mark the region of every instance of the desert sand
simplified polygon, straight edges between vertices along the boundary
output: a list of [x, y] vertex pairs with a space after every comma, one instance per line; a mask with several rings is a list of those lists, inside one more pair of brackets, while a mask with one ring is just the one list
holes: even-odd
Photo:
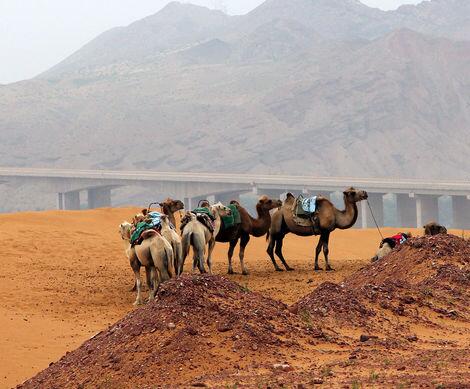
[[[119, 223], [130, 218], [139, 209], [123, 208], [86, 211], [60, 211], [21, 213], [0, 216], [2, 257], [3, 263], [0, 269], [0, 329], [0, 387], [12, 387], [35, 375], [67, 352], [72, 350], [134, 309], [132, 304], [136, 296], [130, 290], [133, 284], [133, 277], [124, 253], [124, 246], [117, 231]], [[252, 239], [246, 251], [246, 263], [251, 273], [248, 277], [238, 274], [226, 277], [253, 291], [257, 291], [291, 305], [326, 281], [337, 283], [368, 264], [380, 240], [377, 230], [351, 229], [333, 232], [330, 245], [330, 257], [334, 272], [314, 272], [312, 258], [317, 238], [302, 238], [290, 235], [285, 240], [285, 254], [289, 264], [296, 269], [292, 272], [275, 272], [266, 252], [265, 238]], [[218, 243], [215, 250], [214, 263], [215, 274], [226, 275], [227, 266], [226, 255], [227, 245]], [[400, 230], [385, 228], [382, 233], [387, 236]], [[235, 272], [240, 270], [235, 256]], [[186, 271], [189, 271], [190, 261], [186, 262]], [[422, 231], [412, 230], [415, 235]], [[463, 232], [453, 231], [459, 235]]]

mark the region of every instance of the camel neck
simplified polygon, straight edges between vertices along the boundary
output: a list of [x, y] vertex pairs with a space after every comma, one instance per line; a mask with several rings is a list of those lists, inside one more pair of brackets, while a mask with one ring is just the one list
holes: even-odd
[[166, 205], [161, 208], [163, 214], [167, 215], [169, 219], [169, 220], [173, 226], [176, 226], [176, 221], [174, 215], [174, 214], [171, 210], [167, 205]]
[[258, 237], [265, 235], [268, 230], [269, 230], [271, 222], [271, 216], [269, 211], [265, 210], [258, 206], [256, 207], [258, 218], [256, 219], [250, 216], [252, 227], [252, 232], [251, 232], [253, 236]]
[[218, 212], [211, 211], [212, 214], [214, 218], [214, 229], [213, 236], [215, 237], [219, 233], [221, 226], [222, 221], [220, 216]]
[[336, 209], [335, 208], [336, 216], [336, 228], [341, 229], [347, 229], [351, 227], [356, 223], [358, 215], [358, 211], [356, 203], [347, 201], [346, 197], [344, 198], [345, 208], [342, 212]]

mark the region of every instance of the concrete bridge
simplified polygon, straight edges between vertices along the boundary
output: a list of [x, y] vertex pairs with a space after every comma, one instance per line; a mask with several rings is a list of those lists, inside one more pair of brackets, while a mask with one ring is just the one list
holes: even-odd
[[[80, 193], [86, 191], [88, 195], [88, 208], [94, 208], [111, 206], [111, 192], [113, 188], [125, 186], [139, 186], [149, 188], [158, 193], [166, 193], [175, 198], [184, 199], [187, 209], [195, 206], [198, 199], [205, 198], [220, 201], [226, 201], [248, 192], [278, 196], [288, 191], [317, 194], [328, 196], [352, 186], [369, 191], [370, 204], [379, 225], [383, 225], [384, 219], [383, 199], [386, 194], [393, 194], [396, 199], [397, 218], [399, 226], [418, 227], [431, 220], [437, 220], [439, 211], [438, 200], [441, 196], [451, 196], [453, 228], [470, 228], [470, 181], [439, 181], [404, 179], [357, 178], [349, 177], [312, 177], [304, 176], [212, 173], [84, 170], [18, 168], [0, 168], [0, 182], [29, 183], [41, 182], [49, 187], [51, 192], [57, 193], [58, 209], [80, 209]], [[360, 207], [360, 217], [357, 223], [364, 228], [373, 226], [372, 215], [364, 202]]]

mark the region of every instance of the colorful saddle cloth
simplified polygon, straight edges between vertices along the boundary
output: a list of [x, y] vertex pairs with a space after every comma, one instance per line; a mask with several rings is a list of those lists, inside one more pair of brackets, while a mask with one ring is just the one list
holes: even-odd
[[131, 236], [131, 245], [134, 246], [138, 244], [142, 243], [142, 234], [146, 231], [150, 230], [154, 230], [158, 232], [161, 228], [161, 214], [157, 212], [151, 212], [147, 214], [145, 220], [137, 224]]
[[231, 215], [222, 217], [222, 223], [223, 229], [227, 229], [232, 227], [241, 223], [241, 218], [240, 213], [237, 207], [237, 205], [233, 204], [231, 204], [227, 206], [231, 211]]

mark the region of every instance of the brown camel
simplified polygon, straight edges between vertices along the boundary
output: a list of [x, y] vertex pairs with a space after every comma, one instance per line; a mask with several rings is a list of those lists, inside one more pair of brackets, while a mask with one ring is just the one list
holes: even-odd
[[184, 205], [182, 201], [178, 200], [174, 200], [170, 198], [169, 198], [164, 201], [160, 203], [159, 204], [161, 208], [162, 213], [163, 213], [169, 217], [169, 220], [173, 226], [176, 226], [176, 221], [174, 215], [174, 213], [180, 210], [184, 209]]
[[271, 217], [270, 210], [281, 207], [283, 203], [279, 200], [275, 200], [271, 199], [266, 196], [261, 196], [256, 206], [258, 218], [254, 219], [238, 202], [232, 200], [231, 204], [235, 205], [240, 213], [241, 223], [225, 229], [222, 224], [220, 232], [216, 236], [216, 242], [230, 242], [228, 253], [228, 274], [234, 274], [232, 263], [232, 259], [235, 247], [240, 239], [240, 250], [239, 257], [243, 275], [248, 275], [249, 273], [244, 264], [244, 255], [245, 249], [250, 239], [250, 235], [257, 237], [265, 236], [271, 225]]
[[446, 227], [443, 226], [435, 222], [431, 222], [423, 226], [425, 235], [431, 235], [446, 234], [448, 233]]
[[[333, 204], [327, 199], [323, 197], [318, 197], [317, 202], [317, 207], [320, 237], [316, 250], [315, 259], [315, 270], [322, 270], [318, 264], [319, 255], [323, 247], [327, 272], [333, 270], [329, 263], [328, 256], [329, 250], [328, 246], [330, 233], [336, 229], [347, 229], [353, 226], [357, 220], [358, 212], [356, 203], [368, 198], [367, 192], [350, 188], [343, 192], [344, 196], [345, 210], [341, 211], [335, 208]], [[291, 233], [301, 236], [310, 236], [315, 235], [313, 227], [309, 227], [299, 226], [294, 222], [292, 212], [295, 202], [295, 197], [289, 193], [282, 207], [273, 215], [269, 236], [269, 243], [267, 251], [277, 272], [282, 270], [275, 261], [274, 252], [281, 260], [285, 268], [289, 271], [294, 270], [286, 263], [282, 252], [283, 240], [286, 234]]]

